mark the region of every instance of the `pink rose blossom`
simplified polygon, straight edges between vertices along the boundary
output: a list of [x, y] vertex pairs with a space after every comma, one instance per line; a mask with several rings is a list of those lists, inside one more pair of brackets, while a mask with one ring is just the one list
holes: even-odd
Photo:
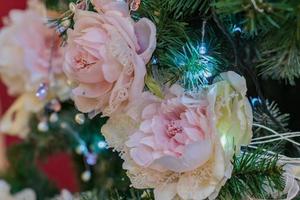
[[214, 130], [211, 125], [210, 118], [208, 117], [207, 102], [201, 101], [194, 102], [192, 98], [172, 95], [161, 101], [155, 102], [148, 105], [142, 110], [141, 123], [139, 129], [132, 135], [130, 137], [126, 144], [130, 149], [130, 154], [132, 158], [138, 165], [158, 170], [170, 170], [176, 172], [190, 171], [195, 169], [207, 162], [213, 152], [213, 146]]
[[150, 59], [155, 48], [156, 44], [156, 30], [154, 24], [147, 19], [141, 19], [136, 23], [130, 17], [127, 4], [120, 1], [100, 0], [93, 2], [98, 13], [80, 10], [76, 10], [74, 19], [75, 23], [73, 30], [68, 30], [68, 47], [65, 58], [65, 72], [70, 79], [78, 84], [73, 90], [74, 100], [76, 105], [81, 112], [101, 112], [105, 115], [109, 115], [115, 111], [125, 107], [134, 99], [139, 97], [144, 87], [144, 78], [146, 71], [146, 64]]
[[19, 94], [25, 92], [32, 92], [36, 90], [41, 82], [50, 82], [51, 76], [62, 73], [63, 54], [63, 50], [60, 46], [60, 40], [54, 29], [51, 29], [46, 26], [47, 18], [39, 12], [35, 10], [29, 9], [24, 11], [18, 10], [12, 10], [5, 22], [5, 27], [0, 32], [0, 42], [1, 46], [0, 53], [0, 71], [3, 80], [7, 85], [11, 94]]

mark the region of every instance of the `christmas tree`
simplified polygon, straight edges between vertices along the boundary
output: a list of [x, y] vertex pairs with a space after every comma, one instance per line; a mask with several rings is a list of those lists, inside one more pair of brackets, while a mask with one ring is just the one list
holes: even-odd
[[[297, 132], [297, 105], [292, 107], [293, 115], [283, 113], [275, 100], [288, 99], [282, 92], [287, 88], [296, 88], [300, 74], [300, 2], [295, 0], [125, 0], [29, 0], [27, 10], [13, 10], [4, 21], [5, 25], [0, 31], [0, 79], [6, 84], [11, 95], [18, 98], [1, 119], [0, 131], [20, 135], [25, 139], [7, 150], [10, 167], [0, 176], [3, 181], [3, 199], [57, 199], [61, 200], [78, 199], [144, 199], [167, 200], [181, 199], [185, 200], [216, 199], [297, 199], [299, 191], [299, 132]], [[77, 177], [80, 182], [80, 192], [75, 194], [59, 190], [38, 168], [35, 162], [59, 151], [70, 152], [77, 169]]]

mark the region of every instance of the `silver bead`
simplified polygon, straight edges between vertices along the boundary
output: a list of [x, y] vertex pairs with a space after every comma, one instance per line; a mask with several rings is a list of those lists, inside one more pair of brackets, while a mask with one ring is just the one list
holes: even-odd
[[39, 122], [38, 126], [38, 130], [41, 132], [47, 132], [49, 129], [48, 123], [46, 121], [42, 121], [40, 122]]
[[54, 113], [51, 114], [49, 118], [49, 121], [52, 123], [56, 123], [58, 120], [58, 114], [54, 112]]
[[80, 145], [76, 147], [75, 151], [78, 155], [82, 155], [86, 149], [87, 148], [83, 145]]
[[79, 113], [75, 115], [75, 119], [76, 123], [78, 123], [80, 125], [84, 124], [85, 120], [85, 115], [81, 113]]
[[85, 182], [88, 182], [91, 178], [91, 172], [88, 170], [84, 171], [81, 175], [81, 179]]

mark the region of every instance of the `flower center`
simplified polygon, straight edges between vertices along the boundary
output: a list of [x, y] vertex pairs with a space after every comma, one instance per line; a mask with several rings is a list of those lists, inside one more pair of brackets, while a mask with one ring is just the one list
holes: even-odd
[[179, 123], [180, 122], [174, 121], [176, 120], [171, 120], [169, 124], [167, 125], [167, 129], [166, 134], [171, 138], [177, 135], [178, 134], [182, 134], [183, 130], [183, 129]]
[[96, 63], [95, 62], [89, 63], [83, 56], [79, 56], [79, 55], [75, 57], [75, 61], [78, 67], [76, 68], [79, 70], [83, 69], [88, 68], [92, 65]]

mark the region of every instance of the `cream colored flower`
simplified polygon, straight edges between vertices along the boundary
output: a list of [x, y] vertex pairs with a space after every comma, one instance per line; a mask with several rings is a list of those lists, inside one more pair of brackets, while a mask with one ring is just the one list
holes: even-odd
[[222, 81], [217, 82], [210, 86], [208, 93], [208, 99], [210, 106], [211, 113], [211, 117], [215, 120], [217, 131], [221, 139], [221, 142], [226, 152], [232, 155], [234, 146], [238, 152], [242, 144], [243, 145], [247, 145], [250, 143], [252, 136], [252, 128], [253, 118], [252, 109], [246, 95], [247, 90], [246, 83], [245, 79], [241, 76], [231, 71], [221, 74]]
[[0, 181], [0, 199], [3, 200], [36, 200], [36, 196], [35, 192], [31, 189], [25, 189], [13, 195], [10, 192], [10, 187], [5, 181], [1, 180]]
[[29, 131], [29, 121], [33, 113], [40, 111], [43, 107], [43, 102], [39, 101], [33, 93], [25, 93], [19, 97], [15, 101], [1, 118], [0, 127], [0, 132], [15, 135], [17, 135], [22, 138], [26, 137]]

